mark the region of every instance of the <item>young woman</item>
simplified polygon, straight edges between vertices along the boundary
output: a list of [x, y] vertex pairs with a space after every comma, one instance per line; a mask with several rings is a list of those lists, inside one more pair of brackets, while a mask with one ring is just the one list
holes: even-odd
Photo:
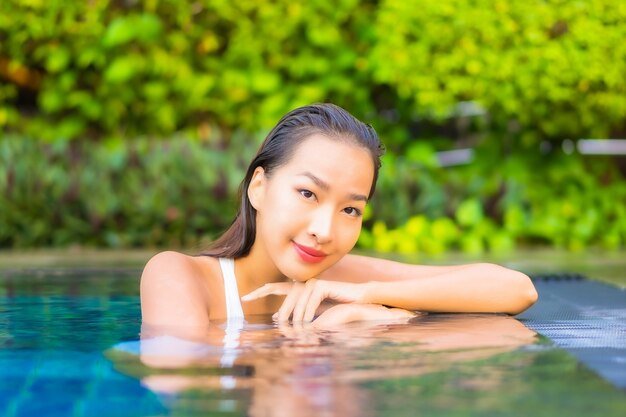
[[413, 311], [432, 312], [469, 312], [518, 314], [537, 300], [537, 294], [527, 275], [499, 266], [485, 263], [456, 266], [420, 266], [349, 254], [359, 237], [364, 208], [374, 192], [383, 148], [373, 128], [357, 120], [343, 109], [331, 104], [316, 104], [296, 109], [284, 116], [268, 135], [249, 167], [241, 187], [241, 207], [231, 227], [200, 256], [189, 256], [174, 252], [159, 253], [148, 262], [141, 278], [141, 304], [144, 324], [170, 326], [206, 326], [211, 320], [273, 313], [277, 321], [309, 322], [315, 317], [322, 302], [328, 299], [339, 303], [320, 314], [313, 324], [326, 325], [360, 320], [411, 317]]

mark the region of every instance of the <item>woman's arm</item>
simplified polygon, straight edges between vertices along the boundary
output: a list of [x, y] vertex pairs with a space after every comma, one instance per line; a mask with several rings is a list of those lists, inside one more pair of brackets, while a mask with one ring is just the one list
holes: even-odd
[[322, 273], [318, 278], [325, 280], [359, 283], [374, 281], [395, 281], [435, 276], [464, 269], [473, 265], [432, 266], [408, 264], [384, 259], [350, 254], [345, 256], [334, 265]]
[[436, 312], [498, 312], [516, 314], [527, 309], [537, 301], [537, 293], [530, 279], [523, 273], [493, 264], [484, 263], [450, 266], [429, 266], [408, 264], [365, 256], [348, 255], [321, 275], [318, 279], [360, 283], [368, 283], [363, 302], [388, 305], [413, 310]]
[[369, 303], [427, 312], [478, 313], [497, 313], [518, 314], [534, 304], [537, 298], [537, 293], [530, 279], [522, 273], [496, 265], [484, 263], [447, 267], [434, 267], [405, 264], [372, 258], [351, 256], [330, 274], [323, 274], [317, 279], [311, 279], [304, 284], [270, 283], [243, 297], [245, 302], [272, 294], [289, 294], [278, 313], [278, 320], [286, 320], [293, 315], [293, 321], [311, 321], [322, 300], [331, 299], [344, 303]]
[[366, 283], [361, 302], [387, 305], [406, 309], [432, 312], [487, 313], [498, 313], [517, 314], [527, 309], [536, 302], [538, 295], [530, 279], [523, 273], [492, 264], [483, 263], [469, 265], [436, 275], [398, 281], [373, 281]]

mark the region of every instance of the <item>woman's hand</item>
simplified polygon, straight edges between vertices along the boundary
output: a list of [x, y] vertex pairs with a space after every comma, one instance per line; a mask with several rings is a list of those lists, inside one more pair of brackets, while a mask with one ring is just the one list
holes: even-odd
[[313, 323], [314, 327], [320, 329], [331, 329], [342, 324], [360, 321], [401, 321], [405, 322], [417, 315], [417, 313], [398, 308], [388, 308], [382, 305], [368, 304], [340, 304], [330, 308], [320, 315]]
[[358, 284], [343, 282], [311, 279], [304, 283], [269, 283], [242, 297], [242, 301], [250, 301], [270, 295], [287, 295], [277, 314], [278, 322], [287, 321], [291, 315], [293, 322], [311, 321], [321, 303], [327, 299], [342, 303], [365, 303], [365, 284]]

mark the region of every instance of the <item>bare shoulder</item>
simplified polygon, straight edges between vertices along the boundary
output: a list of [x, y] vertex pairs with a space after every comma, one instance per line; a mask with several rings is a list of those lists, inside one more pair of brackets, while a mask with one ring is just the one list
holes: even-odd
[[141, 278], [141, 289], [152, 286], [165, 284], [174, 285], [190, 285], [193, 281], [193, 273], [197, 268], [197, 264], [192, 257], [178, 252], [170, 251], [165, 251], [154, 255], [147, 263], [144, 268]]
[[174, 267], [177, 268], [190, 268], [194, 267], [196, 263], [194, 257], [179, 252], [171, 251], [165, 251], [156, 254], [149, 260], [144, 268], [144, 274], [147, 273], [151, 274], [160, 270]]
[[196, 258], [180, 253], [172, 251], [165, 251], [153, 256], [147, 263], [142, 273], [140, 286], [142, 317], [144, 323], [156, 325], [204, 325], [208, 323], [209, 308], [206, 293], [206, 288], [202, 285], [204, 270]]

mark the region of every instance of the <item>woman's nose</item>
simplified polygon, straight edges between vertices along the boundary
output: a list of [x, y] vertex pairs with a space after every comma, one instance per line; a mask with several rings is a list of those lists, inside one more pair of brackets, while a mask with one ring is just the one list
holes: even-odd
[[321, 244], [326, 243], [332, 240], [334, 215], [330, 210], [320, 209], [315, 212], [309, 224], [308, 231], [309, 234], [315, 237], [316, 241]]

